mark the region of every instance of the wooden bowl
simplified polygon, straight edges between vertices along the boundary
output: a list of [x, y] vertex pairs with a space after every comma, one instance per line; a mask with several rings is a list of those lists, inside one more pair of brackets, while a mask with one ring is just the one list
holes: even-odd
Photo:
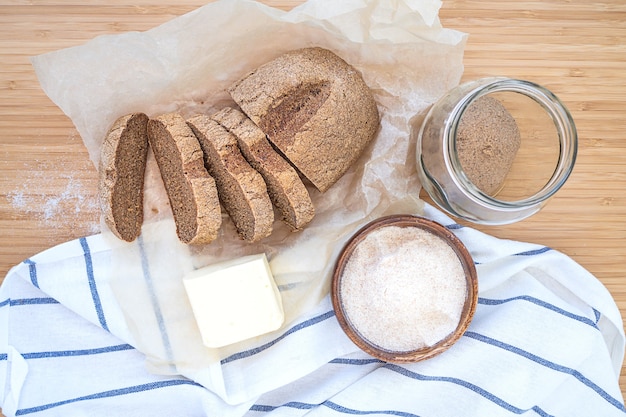
[[[334, 310], [340, 325], [348, 337], [361, 349], [372, 356], [387, 362], [404, 363], [416, 362], [430, 358], [444, 352], [460, 338], [469, 326], [475, 312], [478, 296], [478, 290], [477, 275], [472, 257], [461, 241], [450, 231], [438, 223], [421, 217], [410, 215], [392, 215], [377, 219], [364, 226], [353, 235], [342, 250], [335, 265], [331, 286], [331, 297]], [[432, 345], [413, 350], [405, 351], [388, 350], [372, 343], [362, 336], [346, 314], [340, 289], [342, 277], [347, 263], [356, 248], [371, 232], [387, 226], [416, 227], [431, 233], [449, 245], [457, 256], [463, 269], [466, 281], [466, 294], [457, 328], [447, 336]]]

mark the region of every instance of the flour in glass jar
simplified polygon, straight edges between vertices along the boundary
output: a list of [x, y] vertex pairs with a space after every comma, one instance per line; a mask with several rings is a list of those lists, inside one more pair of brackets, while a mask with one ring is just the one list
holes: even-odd
[[373, 231], [355, 247], [341, 275], [340, 288], [345, 315], [352, 325], [370, 343], [388, 351], [405, 352], [435, 345], [453, 332], [458, 326], [467, 294], [467, 286], [463, 267], [454, 250], [444, 241], [432, 233], [417, 227], [384, 226]]

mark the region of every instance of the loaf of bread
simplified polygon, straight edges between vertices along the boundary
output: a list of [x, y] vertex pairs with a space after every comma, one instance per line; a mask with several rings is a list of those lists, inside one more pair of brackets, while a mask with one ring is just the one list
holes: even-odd
[[269, 139], [296, 168], [322, 193], [334, 184], [357, 159], [376, 134], [379, 124], [379, 115], [372, 93], [358, 72], [351, 66], [331, 51], [320, 48], [306, 48], [286, 53], [258, 68], [230, 86], [229, 93], [246, 115], [266, 133]]
[[198, 140], [187, 124], [183, 117], [174, 113], [170, 113], [148, 120], [148, 135], [150, 146], [155, 155], [172, 209], [179, 239], [184, 243], [193, 244], [209, 243], [217, 237], [222, 222], [221, 209], [218, 197], [215, 180], [209, 175], [204, 165], [204, 156]]
[[314, 218], [315, 209], [305, 183], [309, 182], [321, 192], [327, 191], [357, 160], [377, 133], [380, 121], [378, 110], [371, 91], [358, 71], [330, 50], [314, 47], [288, 52], [261, 66], [231, 85], [228, 91], [241, 111], [228, 107], [211, 115], [199, 115], [186, 120], [180, 114], [170, 113], [151, 119], [139, 112], [119, 119], [108, 133], [102, 148], [99, 195], [106, 224], [121, 239], [132, 241], [140, 235], [143, 218], [143, 187], [148, 146], [152, 148], [167, 192], [180, 240], [191, 245], [209, 243], [217, 237], [222, 221], [222, 206], [230, 216], [241, 238], [251, 243], [271, 235], [275, 209], [293, 230], [300, 230]]
[[135, 113], [118, 118], [106, 135], [101, 148], [101, 156], [99, 164], [99, 198], [105, 222], [111, 231], [119, 238], [130, 242], [135, 240], [140, 234], [143, 221], [143, 202], [144, 180], [148, 148], [147, 130], [148, 116], [142, 113]]
[[237, 139], [222, 126], [207, 115], [197, 115], [186, 121], [199, 141], [205, 157], [205, 165], [210, 174], [215, 178], [220, 200], [234, 223], [238, 233], [243, 240], [250, 242], [255, 242], [271, 234], [274, 218], [273, 207], [268, 194], [266, 185], [260, 174], [250, 166], [239, 150]]
[[304, 184], [295, 169], [272, 148], [265, 135], [248, 117], [238, 110], [230, 107], [226, 107], [210, 117], [219, 123], [236, 137], [240, 150], [251, 166], [261, 174], [265, 181], [270, 198], [282, 216], [282, 220], [294, 230], [300, 230], [311, 221], [315, 214], [315, 210], [309, 194]]

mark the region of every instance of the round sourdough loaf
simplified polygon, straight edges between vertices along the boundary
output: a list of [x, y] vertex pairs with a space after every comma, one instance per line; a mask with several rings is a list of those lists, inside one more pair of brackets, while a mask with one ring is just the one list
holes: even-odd
[[319, 191], [323, 192], [333, 185], [358, 158], [377, 132], [379, 124], [379, 114], [372, 94], [359, 72], [334, 53], [326, 49], [315, 47], [291, 51], [261, 66], [233, 84], [229, 89], [230, 95], [239, 106], [265, 133], [274, 145]]
[[126, 241], [134, 241], [140, 234], [143, 221], [143, 203], [144, 179], [148, 148], [147, 129], [148, 117], [142, 113], [134, 113], [119, 118], [109, 130], [102, 144], [99, 171], [99, 198], [105, 223], [116, 236]]

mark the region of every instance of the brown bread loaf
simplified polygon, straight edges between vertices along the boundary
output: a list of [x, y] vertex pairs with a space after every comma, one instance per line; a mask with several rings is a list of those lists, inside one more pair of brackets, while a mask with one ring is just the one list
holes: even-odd
[[266, 135], [243, 113], [233, 108], [226, 107], [210, 117], [219, 123], [236, 137], [240, 150], [251, 166], [261, 174], [265, 181], [270, 198], [275, 206], [281, 214], [283, 220], [294, 230], [299, 230], [312, 220], [315, 212], [313, 204], [305, 186], [295, 169], [276, 152], [267, 140]]
[[219, 198], [232, 220], [241, 238], [249, 242], [254, 242], [271, 235], [274, 218], [273, 207], [267, 191], [266, 185], [260, 174], [250, 166], [239, 150], [236, 138], [218, 123], [206, 115], [197, 115], [186, 121], [199, 141], [205, 156], [205, 164], [209, 172], [216, 180]]
[[267, 135], [269, 139], [296, 168], [322, 192], [335, 183], [358, 158], [375, 135], [379, 125], [379, 115], [372, 93], [358, 72], [333, 52], [320, 48], [306, 48], [289, 52], [261, 66], [232, 85], [229, 89], [230, 95], [241, 108]]
[[143, 221], [143, 202], [144, 180], [148, 148], [147, 129], [148, 117], [142, 113], [135, 113], [118, 118], [110, 129], [106, 136], [102, 145], [99, 166], [99, 198], [106, 225], [119, 238], [130, 242], [136, 239], [140, 234]]
[[170, 113], [151, 119], [148, 123], [148, 135], [151, 148], [154, 152], [172, 209], [179, 239], [184, 243], [193, 244], [209, 243], [216, 238], [221, 224], [221, 208], [218, 197], [215, 180], [210, 176], [205, 167], [203, 153], [196, 137], [186, 123], [183, 117], [174, 113]]

